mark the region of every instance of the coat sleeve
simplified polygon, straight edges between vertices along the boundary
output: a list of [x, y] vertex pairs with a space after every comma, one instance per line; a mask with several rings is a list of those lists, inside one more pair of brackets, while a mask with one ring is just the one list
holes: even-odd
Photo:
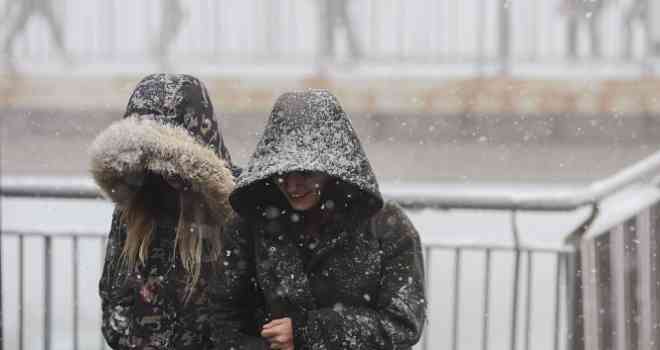
[[225, 230], [223, 242], [225, 253], [222, 262], [223, 267], [209, 287], [209, 301], [210, 337], [213, 349], [260, 350], [269, 348], [263, 339], [258, 335], [256, 313], [262, 303], [260, 295], [257, 293], [251, 242], [244, 227], [245, 226], [234, 225]]
[[135, 289], [131, 288], [125, 283], [118, 283], [119, 263], [123, 244], [126, 238], [126, 231], [124, 226], [120, 221], [120, 211], [116, 208], [113, 214], [111, 229], [107, 240], [106, 251], [103, 269], [99, 284], [99, 292], [101, 300], [102, 312], [102, 324], [101, 329], [104, 337], [109, 346], [114, 349], [118, 348], [123, 344], [128, 344], [131, 329], [133, 328], [133, 319], [131, 312], [134, 303], [136, 299], [136, 294]]
[[371, 221], [372, 232], [381, 241], [382, 261], [380, 291], [374, 300], [373, 307], [359, 306], [345, 306], [319, 309], [292, 314], [295, 348], [302, 348], [353, 349], [394, 349], [407, 348], [417, 343], [420, 337], [425, 320], [426, 305], [424, 287], [424, 268], [420, 241], [417, 232], [401, 208], [389, 202]]

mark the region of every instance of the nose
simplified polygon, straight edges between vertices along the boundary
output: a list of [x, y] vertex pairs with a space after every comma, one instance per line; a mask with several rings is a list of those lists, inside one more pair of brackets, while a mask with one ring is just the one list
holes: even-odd
[[285, 188], [287, 192], [292, 193], [296, 192], [297, 189], [304, 186], [305, 182], [304, 181], [304, 176], [297, 174], [293, 173], [295, 174], [290, 174], [286, 176], [284, 180], [285, 182]]

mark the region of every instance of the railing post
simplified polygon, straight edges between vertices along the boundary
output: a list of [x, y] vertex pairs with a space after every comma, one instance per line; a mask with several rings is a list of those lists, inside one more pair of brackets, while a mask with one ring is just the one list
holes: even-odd
[[44, 327], [43, 348], [46, 350], [51, 350], [51, 327], [52, 307], [51, 303], [52, 283], [52, 268], [51, 270], [52, 262], [52, 237], [46, 235], [44, 243], [44, 259], [43, 263], [44, 273], [44, 321]]
[[[108, 239], [104, 237], [100, 239], [100, 252], [99, 256], [100, 256], [99, 264], [100, 268], [98, 272], [100, 277], [101, 274], [102, 276], [107, 250], [107, 245]], [[104, 334], [100, 331], [102, 327], [99, 327], [100, 343], [100, 350], [104, 350], [108, 348], [106, 345], [106, 340]], [[100, 321], [103, 322], [103, 319]]]
[[566, 270], [567, 286], [567, 338], [569, 350], [580, 350], [584, 349], [584, 337], [583, 312], [582, 303], [583, 303], [581, 271], [580, 267], [582, 260], [579, 243], [575, 246], [575, 252], [567, 257], [567, 266]]
[[556, 260], [555, 283], [554, 308], [554, 318], [553, 322], [554, 326], [553, 341], [553, 350], [558, 350], [560, 342], [559, 338], [560, 318], [561, 309], [560, 304], [560, 290], [561, 281], [562, 265], [564, 261], [564, 253], [557, 253]]
[[[3, 288], [2, 283], [2, 276], [3, 278], [2, 269], [2, 232], [0, 229], [0, 350], [4, 349], [3, 348], [4, 341], [3, 322], [3, 314], [2, 303], [3, 297], [2, 299], [3, 294], [2, 292]], [[0, 225], [1, 227], [1, 223], [0, 221]]]
[[453, 295], [452, 326], [452, 350], [457, 350], [459, 342], [459, 323], [460, 301], [460, 291], [461, 283], [460, 285], [461, 259], [461, 249], [457, 248], [455, 251], [454, 262], [454, 285], [453, 289], [454, 293]]
[[622, 327], [624, 336], [620, 339], [626, 350], [635, 350], [639, 349], [639, 320], [640, 302], [638, 292], [640, 286], [639, 282], [639, 262], [637, 222], [635, 216], [624, 222], [622, 229], [621, 246], [623, 260], [622, 269], [623, 274], [622, 277], [624, 297], [621, 298], [624, 318], [617, 320]]
[[583, 283], [582, 276], [583, 257], [581, 252], [582, 244], [582, 238], [598, 215], [599, 209], [597, 204], [593, 204], [589, 217], [565, 238], [565, 243], [574, 248], [572, 254], [568, 254], [566, 261], [566, 272], [567, 314], [567, 348], [570, 350], [585, 350], [584, 337]]
[[518, 317], [518, 293], [519, 285], [520, 263], [520, 238], [517, 223], [517, 211], [513, 210], [511, 213], [511, 224], [514, 243], [514, 273], [513, 280], [512, 303], [511, 318], [510, 341], [510, 350], [517, 350], [517, 339]]
[[651, 269], [653, 273], [651, 277], [651, 297], [653, 301], [653, 304], [651, 312], [653, 316], [651, 327], [652, 331], [651, 340], [654, 344], [660, 344], [660, 260], [660, 236], [659, 232], [660, 228], [660, 203], [653, 206], [650, 215], [650, 236], [649, 238], [651, 258]]
[[639, 287], [637, 291], [638, 299], [640, 301], [639, 326], [639, 348], [643, 349], [656, 347], [656, 331], [655, 327], [657, 316], [655, 310], [657, 302], [657, 296], [655, 289], [658, 282], [656, 271], [656, 267], [653, 260], [656, 253], [654, 245], [654, 224], [652, 223], [653, 211], [657, 209], [655, 204], [641, 213], [637, 217], [638, 250], [639, 272]]
[[510, 13], [512, 4], [512, 0], [500, 0], [498, 18], [499, 16], [499, 26], [498, 30], [499, 36], [499, 46], [498, 50], [500, 63], [500, 74], [504, 75], [509, 73], [510, 69], [509, 64], [510, 64], [511, 32], [511, 19]]
[[[4, 339], [3, 324], [3, 313], [2, 304], [3, 296], [2, 289], [3, 291], [2, 280], [3, 275], [2, 272], [2, 257], [3, 259], [2, 250], [2, 211], [0, 207], [0, 350], [3, 350]], [[0, 153], [2, 150], [0, 146]], [[22, 244], [20, 248], [22, 249]], [[21, 242], [22, 243], [22, 239]]]
[[533, 261], [533, 254], [532, 250], [527, 250], [527, 261], [526, 290], [525, 294], [526, 298], [525, 307], [525, 344], [524, 349], [529, 350], [530, 348], [530, 344], [532, 305], [533, 300], [532, 297], [532, 283]]
[[[424, 247], [424, 258], [425, 290], [426, 302], [429, 306], [431, 301], [429, 301], [430, 295], [430, 282], [429, 273], [431, 265], [431, 248], [427, 246], [428, 247]], [[427, 316], [423, 331], [423, 341], [422, 350], [429, 350], [429, 332], [430, 324]]]
[[491, 249], [487, 248], [485, 252], [484, 283], [484, 299], [482, 321], [482, 350], [488, 350], [489, 335], [488, 334], [489, 329], [490, 307], [490, 286], [491, 264]]
[[72, 266], [73, 270], [73, 285], [72, 289], [73, 301], [73, 350], [79, 350], [79, 312], [80, 314], [79, 305], [79, 239], [77, 236], [73, 236], [72, 248], [73, 252]]
[[600, 239], [583, 239], [580, 245], [581, 261], [582, 303], [581, 301], [582, 313], [582, 330], [584, 349], [600, 349], [602, 344], [611, 344], [607, 337], [611, 332], [607, 330], [608, 324], [602, 322], [603, 316], [608, 315], [608, 309], [603, 307], [603, 303], [610, 300], [608, 284], [602, 281], [607, 281], [610, 274], [609, 247], [609, 240], [604, 237]]
[[24, 237], [19, 235], [18, 258], [19, 275], [18, 284], [18, 307], [20, 308], [19, 313], [18, 328], [19, 326], [18, 338], [18, 349], [23, 350], [24, 348], [25, 329], [24, 328], [25, 323], [24, 320], [25, 305], [24, 294], [25, 277], [24, 258]]

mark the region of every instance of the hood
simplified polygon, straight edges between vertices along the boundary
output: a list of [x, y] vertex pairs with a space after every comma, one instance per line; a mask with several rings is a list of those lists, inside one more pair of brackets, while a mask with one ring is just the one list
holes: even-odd
[[197, 78], [184, 75], [157, 74], [148, 76], [137, 85], [130, 99], [123, 119], [112, 124], [98, 135], [91, 147], [91, 173], [104, 195], [120, 206], [126, 205], [132, 196], [141, 186], [147, 173], [179, 177], [191, 185], [191, 195], [205, 205], [204, 210], [216, 223], [223, 222], [231, 213], [228, 196], [234, 186], [229, 154], [224, 146], [221, 135], [206, 88]]
[[220, 127], [215, 115], [214, 109], [206, 88], [200, 80], [192, 76], [186, 75], [162, 74], [153, 74], [142, 79], [135, 88], [129, 100], [124, 117], [151, 115], [155, 119], [163, 123], [184, 128], [201, 143], [215, 150], [229, 165], [233, 166], [229, 152], [224, 143]]
[[295, 171], [321, 172], [331, 177], [336, 181], [324, 191], [323, 198], [333, 200], [334, 207], [348, 209], [351, 213], [363, 216], [369, 216], [382, 208], [383, 202], [375, 175], [349, 119], [335, 96], [324, 90], [306, 90], [308, 91], [286, 93], [279, 97], [274, 106], [266, 127], [254, 153], [239, 178], [236, 188], [230, 197], [231, 204], [238, 213], [245, 216], [262, 215], [265, 208], [271, 205], [288, 205], [284, 197], [272, 182], [272, 177]]

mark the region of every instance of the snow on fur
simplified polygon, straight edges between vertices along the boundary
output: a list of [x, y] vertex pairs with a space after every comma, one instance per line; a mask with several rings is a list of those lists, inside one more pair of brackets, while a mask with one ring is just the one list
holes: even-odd
[[182, 127], [170, 126], [151, 119], [148, 115], [140, 117], [130, 117], [114, 123], [96, 137], [91, 147], [91, 169], [92, 175], [106, 197], [121, 206], [125, 205], [141, 184], [147, 172], [163, 175], [175, 175], [193, 185], [191, 190], [201, 195], [214, 218], [219, 222], [224, 222], [231, 212], [228, 197], [234, 185], [232, 175], [225, 162], [210, 148], [202, 145]]

